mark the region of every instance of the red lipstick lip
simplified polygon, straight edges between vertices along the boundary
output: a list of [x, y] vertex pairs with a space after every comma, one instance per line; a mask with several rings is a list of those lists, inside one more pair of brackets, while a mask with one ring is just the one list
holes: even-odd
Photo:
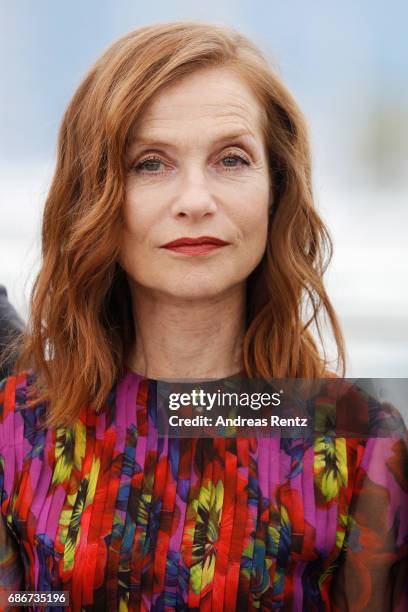
[[215, 237], [207, 236], [199, 236], [201, 237], [193, 238], [183, 237], [178, 239], [162, 245], [162, 248], [172, 248], [181, 246], [192, 245], [198, 245], [211, 244], [220, 246], [230, 244], [227, 242], [222, 240]]

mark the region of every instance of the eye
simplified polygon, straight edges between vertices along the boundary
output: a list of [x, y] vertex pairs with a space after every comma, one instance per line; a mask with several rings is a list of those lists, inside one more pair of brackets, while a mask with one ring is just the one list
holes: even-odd
[[[242, 154], [234, 153], [229, 153], [220, 160], [224, 163], [224, 168], [229, 169], [233, 169], [237, 168], [241, 166], [250, 166], [250, 162], [248, 158]], [[225, 165], [224, 162], [228, 162]]]
[[140, 161], [134, 166], [134, 170], [139, 173], [158, 174], [162, 173], [159, 170], [160, 165], [163, 165], [163, 161], [155, 156], [151, 156], [145, 158]]

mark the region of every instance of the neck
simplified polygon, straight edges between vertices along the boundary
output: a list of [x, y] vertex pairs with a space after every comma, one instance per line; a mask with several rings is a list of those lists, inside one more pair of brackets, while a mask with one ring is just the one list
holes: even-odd
[[132, 303], [136, 335], [136, 343], [128, 359], [128, 368], [144, 376], [155, 379], [188, 378], [224, 378], [240, 372], [242, 368], [242, 344], [245, 327], [245, 285], [238, 286], [222, 295], [207, 299], [185, 300], [154, 294], [131, 283]]

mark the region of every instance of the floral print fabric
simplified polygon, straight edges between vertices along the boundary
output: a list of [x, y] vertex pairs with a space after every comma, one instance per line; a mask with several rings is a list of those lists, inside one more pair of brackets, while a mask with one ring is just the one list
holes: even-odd
[[[37, 430], [46, 407], [22, 408], [33, 372], [24, 372], [4, 380], [0, 386], [0, 516], [15, 541], [24, 571], [22, 591], [70, 591], [70, 607], [60, 610], [153, 610], [157, 611], [184, 610], [304, 610], [309, 612], [327, 610], [407, 610], [406, 588], [408, 555], [408, 459], [406, 430], [389, 437], [364, 439], [317, 436], [312, 440], [281, 438], [226, 438], [170, 439], [157, 436], [154, 382], [129, 371], [111, 391], [104, 409], [97, 415], [84, 408], [71, 429]], [[7, 555], [0, 556], [0, 585], [2, 563], [7, 564]]]

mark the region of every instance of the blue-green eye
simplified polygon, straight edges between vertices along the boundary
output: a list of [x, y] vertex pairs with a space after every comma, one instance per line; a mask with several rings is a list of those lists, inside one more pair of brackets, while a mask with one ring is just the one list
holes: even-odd
[[234, 161], [238, 161], [242, 163], [237, 164], [233, 164], [229, 163], [224, 167], [231, 168], [235, 168], [240, 165], [244, 165], [249, 166], [250, 164], [249, 160], [246, 158], [240, 155], [235, 154], [233, 155], [228, 155], [222, 158], [223, 163], [225, 160]]
[[153, 174], [161, 173], [159, 171], [160, 164], [164, 164], [161, 160], [156, 157], [149, 157], [151, 158], [146, 158], [142, 160], [134, 167], [137, 172], [145, 172]]

